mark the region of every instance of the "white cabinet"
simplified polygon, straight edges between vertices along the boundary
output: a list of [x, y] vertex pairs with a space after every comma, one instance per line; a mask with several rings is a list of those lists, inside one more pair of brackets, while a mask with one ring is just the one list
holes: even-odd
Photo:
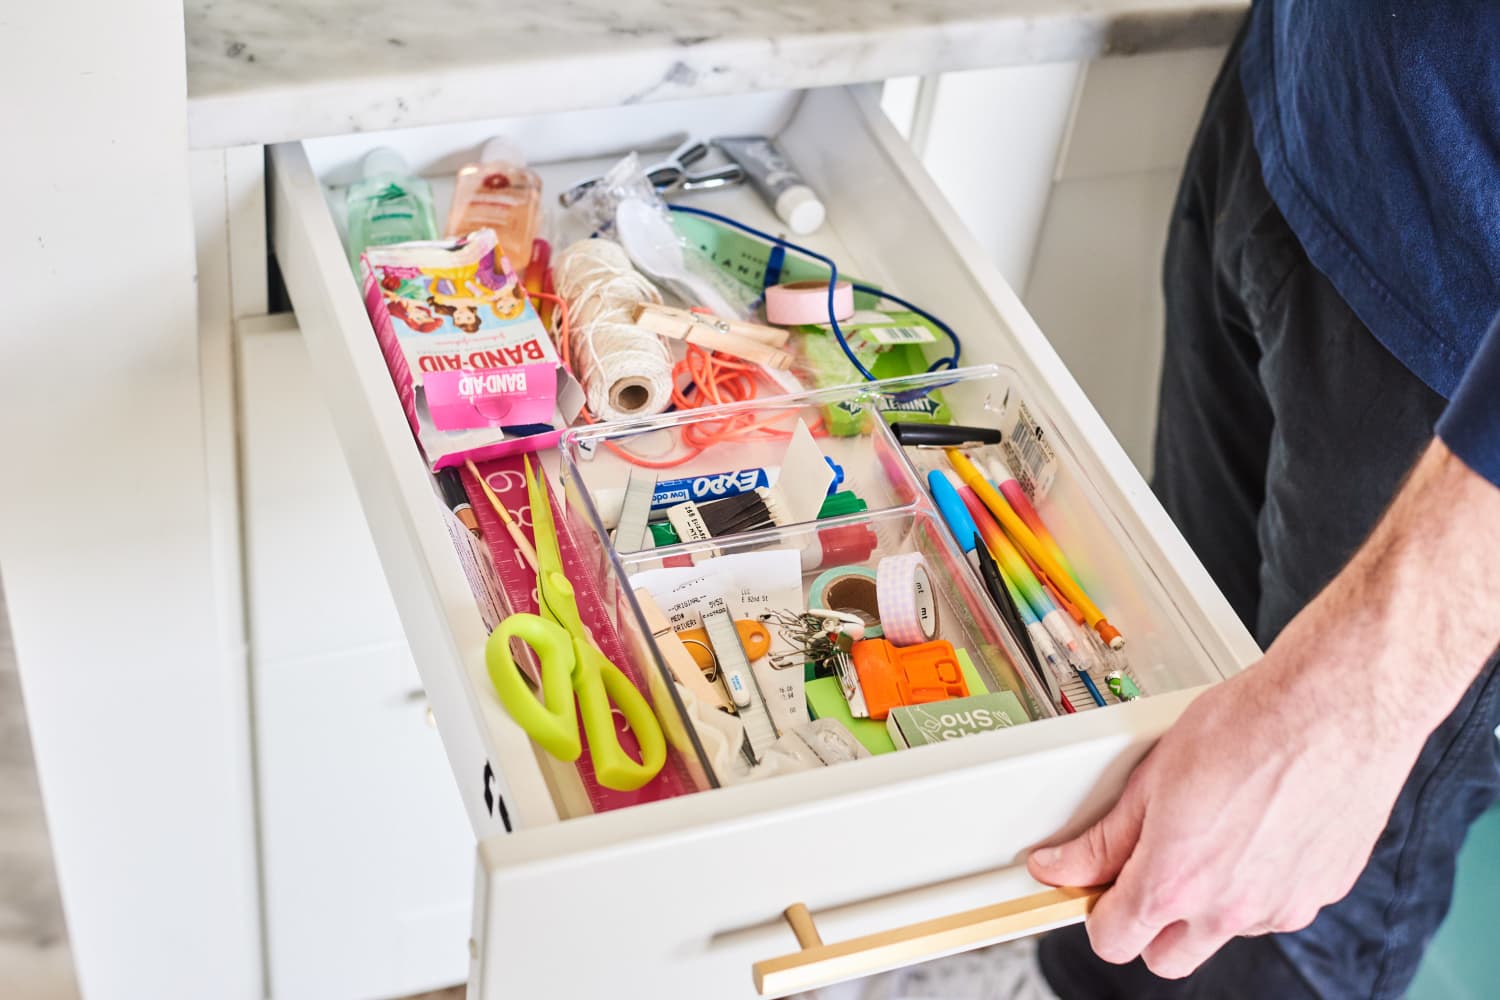
[[423, 991], [464, 980], [473, 877], [473, 837], [452, 788], [438, 735], [304, 346], [289, 317], [240, 324], [241, 465], [257, 789], [269, 996], [277, 1000], [357, 1000]]
[[[649, 983], [656, 997], [755, 996], [751, 965], [798, 949], [781, 911], [798, 901], [812, 908], [826, 941], [893, 927], [1036, 891], [1018, 864], [1031, 844], [1086, 823], [1116, 796], [1129, 769], [1193, 696], [1192, 687], [1109, 709], [1021, 726], [1004, 734], [587, 817], [570, 817], [526, 736], [508, 719], [488, 685], [482, 655], [485, 633], [350, 275], [328, 189], [348, 180], [362, 151], [379, 144], [397, 145], [417, 169], [442, 177], [486, 137], [505, 132], [531, 153], [548, 179], [575, 178], [624, 149], [666, 147], [683, 132], [772, 132], [828, 203], [830, 222], [820, 237], [859, 273], [892, 288], [919, 289], [965, 336], [965, 361], [1006, 363], [1022, 375], [1073, 450], [1077, 474], [1091, 481], [1160, 600], [1141, 613], [1150, 620], [1148, 650], [1184, 678], [1228, 676], [1258, 651], [1052, 348], [879, 110], [872, 91], [834, 88], [518, 119], [286, 144], [272, 148], [272, 238], [285, 279], [480, 847], [470, 986], [473, 997], [596, 997], [616, 991], [622, 981]], [[856, 973], [834, 962], [795, 982], [814, 983]], [[754, 200], [740, 192], [721, 204], [756, 223]], [[931, 817], [955, 817], [943, 823], [939, 850], [908, 849], [933, 837]], [[1063, 906], [1053, 920], [1077, 919], [1083, 910]], [[489, 793], [503, 795], [510, 833]], [[1021, 933], [1018, 926], [997, 924], [993, 938]], [[875, 965], [916, 959], [887, 953]]]

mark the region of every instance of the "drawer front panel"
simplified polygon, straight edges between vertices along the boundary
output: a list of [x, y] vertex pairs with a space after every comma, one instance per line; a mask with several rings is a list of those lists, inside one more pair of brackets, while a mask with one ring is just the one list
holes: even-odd
[[[751, 965], [798, 949], [780, 913], [798, 901], [817, 913], [836, 911], [818, 923], [826, 941], [839, 940], [1033, 893], [1038, 889], [1019, 866], [1027, 849], [1060, 831], [1078, 831], [1112, 802], [1132, 767], [1193, 695], [1179, 692], [1095, 713], [1037, 722], [1005, 732], [1004, 738], [966, 740], [878, 758], [864, 766], [842, 766], [655, 805], [629, 813], [565, 823], [554, 831], [528, 831], [482, 843], [475, 938], [481, 960], [471, 974], [483, 1000], [505, 1000], [517, 996], [601, 997], [623, 980], [650, 984], [652, 997], [692, 1000], [708, 996], [730, 1000], [756, 996]], [[986, 760], [1003, 745], [1016, 756]], [[976, 880], [994, 895], [975, 897]]]

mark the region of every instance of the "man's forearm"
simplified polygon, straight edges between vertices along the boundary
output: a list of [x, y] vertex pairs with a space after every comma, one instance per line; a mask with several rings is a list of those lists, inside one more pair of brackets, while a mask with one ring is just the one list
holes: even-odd
[[1037, 879], [1056, 885], [1114, 884], [1099, 900], [1087, 923], [1093, 948], [1106, 961], [1125, 962], [1142, 955], [1152, 972], [1173, 978], [1189, 974], [1234, 935], [1300, 930], [1314, 920], [1320, 908], [1346, 895], [1363, 869], [1428, 738], [1457, 705], [1500, 642], [1500, 575], [1493, 566], [1500, 548], [1500, 489], [1435, 442], [1424, 455], [1385, 516], [1346, 568], [1286, 627], [1260, 662], [1200, 695], [1133, 773], [1118, 803], [1090, 829], [1064, 844], [1034, 851], [1028, 866]]
[[1350, 562], [1279, 640], [1321, 645], [1320, 639], [1343, 645], [1333, 633], [1358, 636], [1369, 648], [1368, 658], [1351, 663], [1345, 654], [1339, 664], [1353, 675], [1341, 678], [1341, 688], [1353, 684], [1368, 695], [1376, 732], [1423, 738], [1451, 711], [1500, 643], [1500, 489], [1468, 468], [1437, 439], [1424, 454], [1373, 533]]

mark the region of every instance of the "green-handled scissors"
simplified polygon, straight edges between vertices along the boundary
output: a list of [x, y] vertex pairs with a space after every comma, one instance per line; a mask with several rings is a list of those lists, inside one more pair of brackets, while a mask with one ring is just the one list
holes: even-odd
[[[539, 473], [534, 476], [529, 459], [525, 461], [525, 478], [535, 539], [540, 614], [519, 613], [509, 616], [490, 634], [485, 651], [488, 674], [503, 706], [517, 723], [552, 756], [570, 762], [579, 759], [582, 750], [575, 707], [575, 693], [595, 775], [602, 786], [623, 792], [638, 789], [654, 778], [665, 764], [666, 747], [662, 729], [645, 697], [593, 641], [580, 617], [573, 587], [565, 574], [546, 482]], [[543, 699], [539, 701], [512, 656], [510, 639], [519, 638], [535, 652], [540, 668]], [[620, 745], [611, 704], [619, 709], [639, 744], [641, 761], [634, 761]]]

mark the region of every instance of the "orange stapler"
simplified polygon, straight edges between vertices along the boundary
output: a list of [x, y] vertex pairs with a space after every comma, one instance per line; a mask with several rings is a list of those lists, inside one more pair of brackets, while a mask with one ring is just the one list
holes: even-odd
[[877, 638], [854, 642], [850, 653], [871, 719], [884, 719], [894, 707], [929, 703], [970, 696], [953, 646], [943, 639], [899, 648], [886, 640]]

